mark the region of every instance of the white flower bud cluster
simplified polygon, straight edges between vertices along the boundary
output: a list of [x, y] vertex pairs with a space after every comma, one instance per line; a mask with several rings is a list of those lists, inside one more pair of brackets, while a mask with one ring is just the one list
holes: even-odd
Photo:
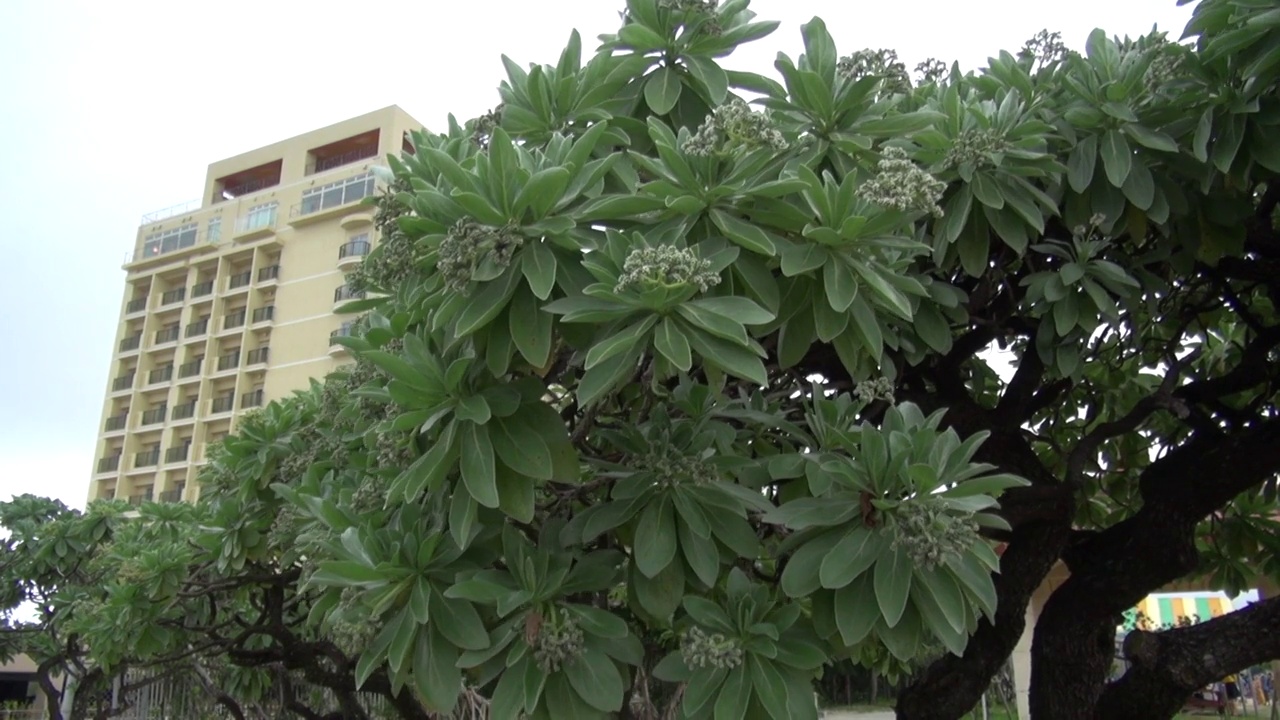
[[880, 78], [883, 82], [882, 87], [883, 91], [889, 93], [907, 92], [911, 89], [910, 80], [905, 65], [900, 61], [896, 52], [890, 49], [864, 49], [840, 59], [837, 64], [837, 73], [850, 80], [855, 81], [870, 77]]
[[1032, 58], [1042, 67], [1049, 64], [1063, 60], [1067, 54], [1067, 49], [1061, 39], [1061, 33], [1042, 30], [1026, 42], [1019, 55], [1023, 57]]
[[943, 212], [938, 203], [947, 185], [917, 166], [909, 159], [905, 150], [891, 146], [883, 149], [876, 176], [858, 189], [858, 194], [866, 200], [884, 207], [905, 212], [922, 212], [941, 217]]
[[678, 454], [673, 451], [665, 453], [653, 452], [639, 459], [638, 465], [654, 474], [660, 483], [671, 486], [687, 482], [698, 484], [713, 482], [719, 477], [714, 466], [699, 457]]
[[860, 382], [855, 387], [853, 393], [856, 398], [864, 403], [868, 403], [878, 400], [883, 400], [891, 404], [895, 403], [894, 387], [892, 381], [885, 377], [881, 377], [874, 380]]
[[906, 551], [916, 565], [930, 569], [938, 567], [950, 557], [957, 556], [969, 551], [980, 539], [977, 525], [970, 515], [959, 515], [949, 511], [939, 500], [918, 498], [903, 503], [895, 513], [897, 521], [892, 547]]
[[579, 658], [585, 650], [584, 634], [577, 622], [566, 609], [560, 608], [558, 617], [553, 615], [552, 621], [543, 624], [533, 645], [534, 658], [541, 670], [548, 674], [558, 671], [567, 663]]
[[523, 238], [511, 227], [497, 228], [483, 225], [470, 218], [462, 218], [452, 227], [439, 247], [437, 268], [443, 277], [449, 290], [462, 293], [467, 292], [475, 270], [482, 261], [489, 260], [502, 269], [509, 265], [515, 252], [523, 243]]
[[737, 640], [726, 637], [719, 633], [706, 634], [701, 628], [695, 626], [688, 629], [682, 636], [681, 655], [688, 667], [695, 670], [704, 668], [733, 669], [743, 662], [743, 651]]
[[955, 139], [944, 160], [945, 165], [952, 168], [968, 163], [975, 167], [994, 166], [995, 162], [992, 156], [1010, 150], [1011, 144], [995, 130], [990, 128], [981, 129], [971, 128], [962, 131]]
[[503, 110], [506, 103], [499, 103], [494, 109], [474, 120], [472, 142], [482, 149], [488, 149], [489, 139], [495, 129], [500, 126]]
[[691, 285], [704, 292], [718, 284], [721, 279], [717, 273], [713, 272], [709, 261], [698, 257], [692, 250], [668, 245], [653, 247], [642, 247], [632, 250], [624, 261], [623, 272], [614, 289], [618, 294], [632, 288], [641, 291], [659, 288], [674, 288], [680, 285]]
[[774, 127], [767, 109], [756, 113], [742, 99], [734, 98], [728, 102], [716, 108], [696, 131], [681, 145], [680, 150], [689, 156], [706, 157], [728, 153], [739, 147], [750, 149], [767, 148], [779, 151], [786, 149], [787, 143], [781, 132]]
[[917, 65], [915, 71], [920, 77], [921, 84], [930, 84], [940, 82], [948, 73], [948, 67], [946, 63], [941, 60], [934, 58], [929, 58]]

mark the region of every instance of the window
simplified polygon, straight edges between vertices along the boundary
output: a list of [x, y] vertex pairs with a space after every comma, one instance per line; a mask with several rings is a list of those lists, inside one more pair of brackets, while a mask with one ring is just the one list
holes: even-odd
[[274, 201], [251, 207], [248, 211], [240, 220], [238, 232], [246, 232], [275, 226], [278, 203]]
[[221, 217], [216, 217], [209, 219], [206, 232], [208, 242], [215, 243], [219, 241], [221, 236]]
[[196, 241], [198, 225], [194, 222], [177, 228], [149, 235], [144, 242], [143, 258], [149, 258], [193, 246]]
[[305, 215], [354, 202], [373, 194], [375, 181], [372, 173], [366, 173], [340, 181], [308, 190], [303, 193], [299, 214]]

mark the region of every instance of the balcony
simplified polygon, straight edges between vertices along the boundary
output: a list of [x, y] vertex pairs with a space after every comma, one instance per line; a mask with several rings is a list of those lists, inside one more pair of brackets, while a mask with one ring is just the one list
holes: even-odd
[[142, 416], [141, 426], [149, 425], [158, 424], [163, 422], [167, 413], [167, 407], [164, 403], [152, 409], [145, 411]]
[[147, 297], [142, 297], [129, 300], [125, 309], [126, 314], [131, 314], [143, 312], [146, 308], [147, 304]]
[[277, 213], [278, 203], [274, 201], [249, 208], [246, 214], [237, 219], [234, 240], [250, 240], [268, 235], [273, 232], [277, 222]]
[[199, 374], [202, 366], [203, 356], [194, 360], [186, 362], [179, 366], [179, 378], [181, 379], [196, 376]]
[[139, 349], [141, 343], [142, 333], [139, 332], [131, 336], [125, 338], [121, 340], [118, 347], [120, 352], [126, 352]]
[[247, 355], [246, 365], [251, 365], [262, 364], [268, 362], [269, 352], [269, 347], [264, 346], [250, 351]]
[[212, 399], [211, 412], [215, 414], [230, 412], [234, 407], [235, 398], [233, 392], [226, 395]]
[[180, 326], [176, 324], [156, 332], [155, 341], [157, 345], [171, 342], [175, 342], [179, 339], [180, 333]]
[[209, 319], [206, 317], [200, 320], [187, 325], [185, 331], [185, 337], [190, 338], [200, 336], [206, 334], [208, 329]]
[[[129, 496], [128, 499], [128, 503], [133, 506], [139, 506], [145, 502], [151, 502], [153, 498], [152, 492], [149, 490], [143, 493]], [[134, 466], [141, 467], [145, 465], [138, 463]], [[154, 465], [157, 463], [153, 462], [149, 465]], [[158, 455], [158, 449], [156, 452]]]
[[148, 383], [153, 384], [167, 382], [173, 379], [174, 371], [174, 367], [171, 363], [167, 365], [150, 371], [148, 375]]
[[165, 452], [165, 463], [171, 463], [182, 462], [188, 459], [189, 453], [189, 444], [185, 444], [180, 446], [168, 448]]
[[194, 417], [197, 402], [193, 399], [184, 403], [174, 406], [171, 412], [170, 418], [175, 421], [180, 420], [185, 420]]
[[229, 277], [228, 288], [232, 290], [248, 286], [252, 279], [252, 270], [246, 270]]
[[115, 392], [131, 389], [133, 385], [135, 377], [135, 373], [133, 372], [128, 373], [128, 374], [116, 377], [112, 383], [112, 391]]
[[247, 315], [246, 310], [242, 309], [224, 316], [223, 329], [226, 330], [242, 327], [245, 323]]
[[97, 472], [102, 473], [113, 472], [119, 470], [121, 455], [120, 454], [99, 459], [97, 463]]
[[212, 294], [213, 290], [213, 280], [203, 281], [192, 286], [191, 295], [194, 298], [204, 297]]
[[172, 503], [181, 502], [184, 488], [164, 491], [160, 493], [160, 502], [165, 503]]
[[324, 211], [334, 210], [351, 205], [374, 193], [375, 180], [372, 174], [366, 173], [305, 191], [301, 203], [291, 208], [290, 219], [291, 224], [300, 224], [308, 220], [324, 218], [333, 214]]
[[263, 405], [264, 392], [261, 388], [241, 395], [241, 408], [257, 407]]
[[164, 306], [181, 302], [185, 299], [186, 289], [185, 287], [182, 287], [164, 292], [161, 297], [161, 306]]
[[376, 142], [367, 146], [359, 148], [337, 155], [332, 155], [315, 159], [308, 167], [306, 171], [307, 175], [317, 174], [340, 166], [357, 162], [361, 160], [374, 157], [378, 154]]
[[338, 267], [341, 268], [351, 267], [359, 264], [363, 259], [372, 250], [372, 244], [367, 240], [353, 240], [344, 244], [339, 248], [338, 257]]
[[139, 452], [135, 454], [135, 458], [134, 467], [136, 468], [156, 466], [158, 464], [161, 450], [157, 447], [150, 450]]
[[258, 269], [257, 279], [259, 283], [265, 282], [278, 279], [280, 270], [280, 264], [276, 264]]
[[105, 432], [112, 432], [124, 429], [127, 423], [128, 414], [127, 411], [114, 416], [108, 417], [105, 422], [104, 429]]
[[238, 348], [237, 350], [218, 357], [217, 364], [217, 371], [223, 371], [233, 369], [239, 366], [240, 358], [240, 352]]
[[366, 291], [353, 291], [346, 285], [342, 285], [335, 289], [334, 294], [334, 302], [335, 304], [351, 300], [362, 299], [366, 297]]
[[355, 336], [354, 322], [349, 322], [343, 324], [340, 328], [335, 330], [330, 333], [330, 343], [329, 354], [334, 355], [346, 352], [346, 347], [337, 342], [337, 338]]
[[272, 321], [274, 318], [274, 305], [260, 307], [255, 309], [252, 314], [252, 323], [256, 324], [263, 322]]

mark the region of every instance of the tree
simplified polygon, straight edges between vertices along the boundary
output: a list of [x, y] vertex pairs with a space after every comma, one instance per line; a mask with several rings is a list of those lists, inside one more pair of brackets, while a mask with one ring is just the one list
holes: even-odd
[[210, 649], [236, 662], [294, 657], [301, 637], [335, 651], [306, 677], [329, 688], [376, 687], [408, 718], [487, 701], [492, 717], [815, 717], [811, 683], [828, 660], [849, 657], [889, 672], [919, 670], [898, 701], [899, 718], [957, 718], [973, 707], [1022, 634], [1029, 597], [1059, 560], [1072, 574], [1052, 595], [1035, 630], [1031, 695], [1034, 718], [1170, 718], [1191, 691], [1224, 674], [1280, 656], [1280, 600], [1187, 628], [1129, 634], [1130, 671], [1108, 683], [1117, 624], [1144, 595], [1198, 572], [1234, 588], [1278, 572], [1275, 491], [1280, 458], [1280, 316], [1280, 185], [1280, 31], [1275, 9], [1257, 0], [1201, 0], [1182, 45], [1155, 33], [1134, 40], [1091, 35], [1084, 55], [1066, 51], [1048, 32], [975, 74], [924, 62], [915, 80], [888, 50], [840, 55], [820, 18], [803, 26], [805, 54], [777, 59], [778, 80], [720, 66], [735, 47], [773, 32], [740, 1], [629, 0], [621, 29], [584, 62], [576, 32], [556, 64], [522, 66], [508, 58], [498, 109], [440, 134], [413, 133], [413, 152], [389, 159], [375, 220], [384, 240], [347, 282], [371, 295], [344, 308], [361, 316], [356, 335], [340, 339], [356, 362], [321, 385], [247, 419], [202, 474], [206, 530], [188, 567], [241, 579], [265, 568], [297, 631], [255, 630], [261, 648]]

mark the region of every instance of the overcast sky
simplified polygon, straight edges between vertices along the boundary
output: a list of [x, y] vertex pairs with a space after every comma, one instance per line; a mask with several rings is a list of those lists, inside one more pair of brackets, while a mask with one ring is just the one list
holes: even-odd
[[[274, 0], [194, 2], [179, 0], [0, 0], [0, 219], [0, 258], [9, 279], [0, 284], [0, 303], [8, 349], [0, 353], [0, 498], [25, 491], [57, 497], [72, 506], [84, 506], [123, 288], [122, 258], [132, 249], [140, 215], [199, 196], [208, 163], [395, 103], [432, 129], [441, 127], [449, 111], [464, 121], [496, 105], [502, 52], [519, 62], [555, 62], [572, 27], [592, 49], [598, 34], [616, 30], [621, 0], [486, 1], [394, 0], [348, 4]], [[976, 69], [1000, 49], [1016, 50], [1041, 28], [1061, 31], [1068, 46], [1079, 49], [1094, 26], [1116, 34], [1142, 35], [1154, 24], [1178, 37], [1191, 11], [1170, 0], [1004, 0], [864, 2], [845, 0], [756, 0], [752, 6], [761, 18], [782, 21], [779, 31], [722, 62], [731, 68], [768, 72], [777, 51], [800, 52], [799, 26], [815, 14], [824, 17], [842, 55], [863, 48], [895, 48], [909, 69], [927, 57], [958, 60], [964, 69]]]

